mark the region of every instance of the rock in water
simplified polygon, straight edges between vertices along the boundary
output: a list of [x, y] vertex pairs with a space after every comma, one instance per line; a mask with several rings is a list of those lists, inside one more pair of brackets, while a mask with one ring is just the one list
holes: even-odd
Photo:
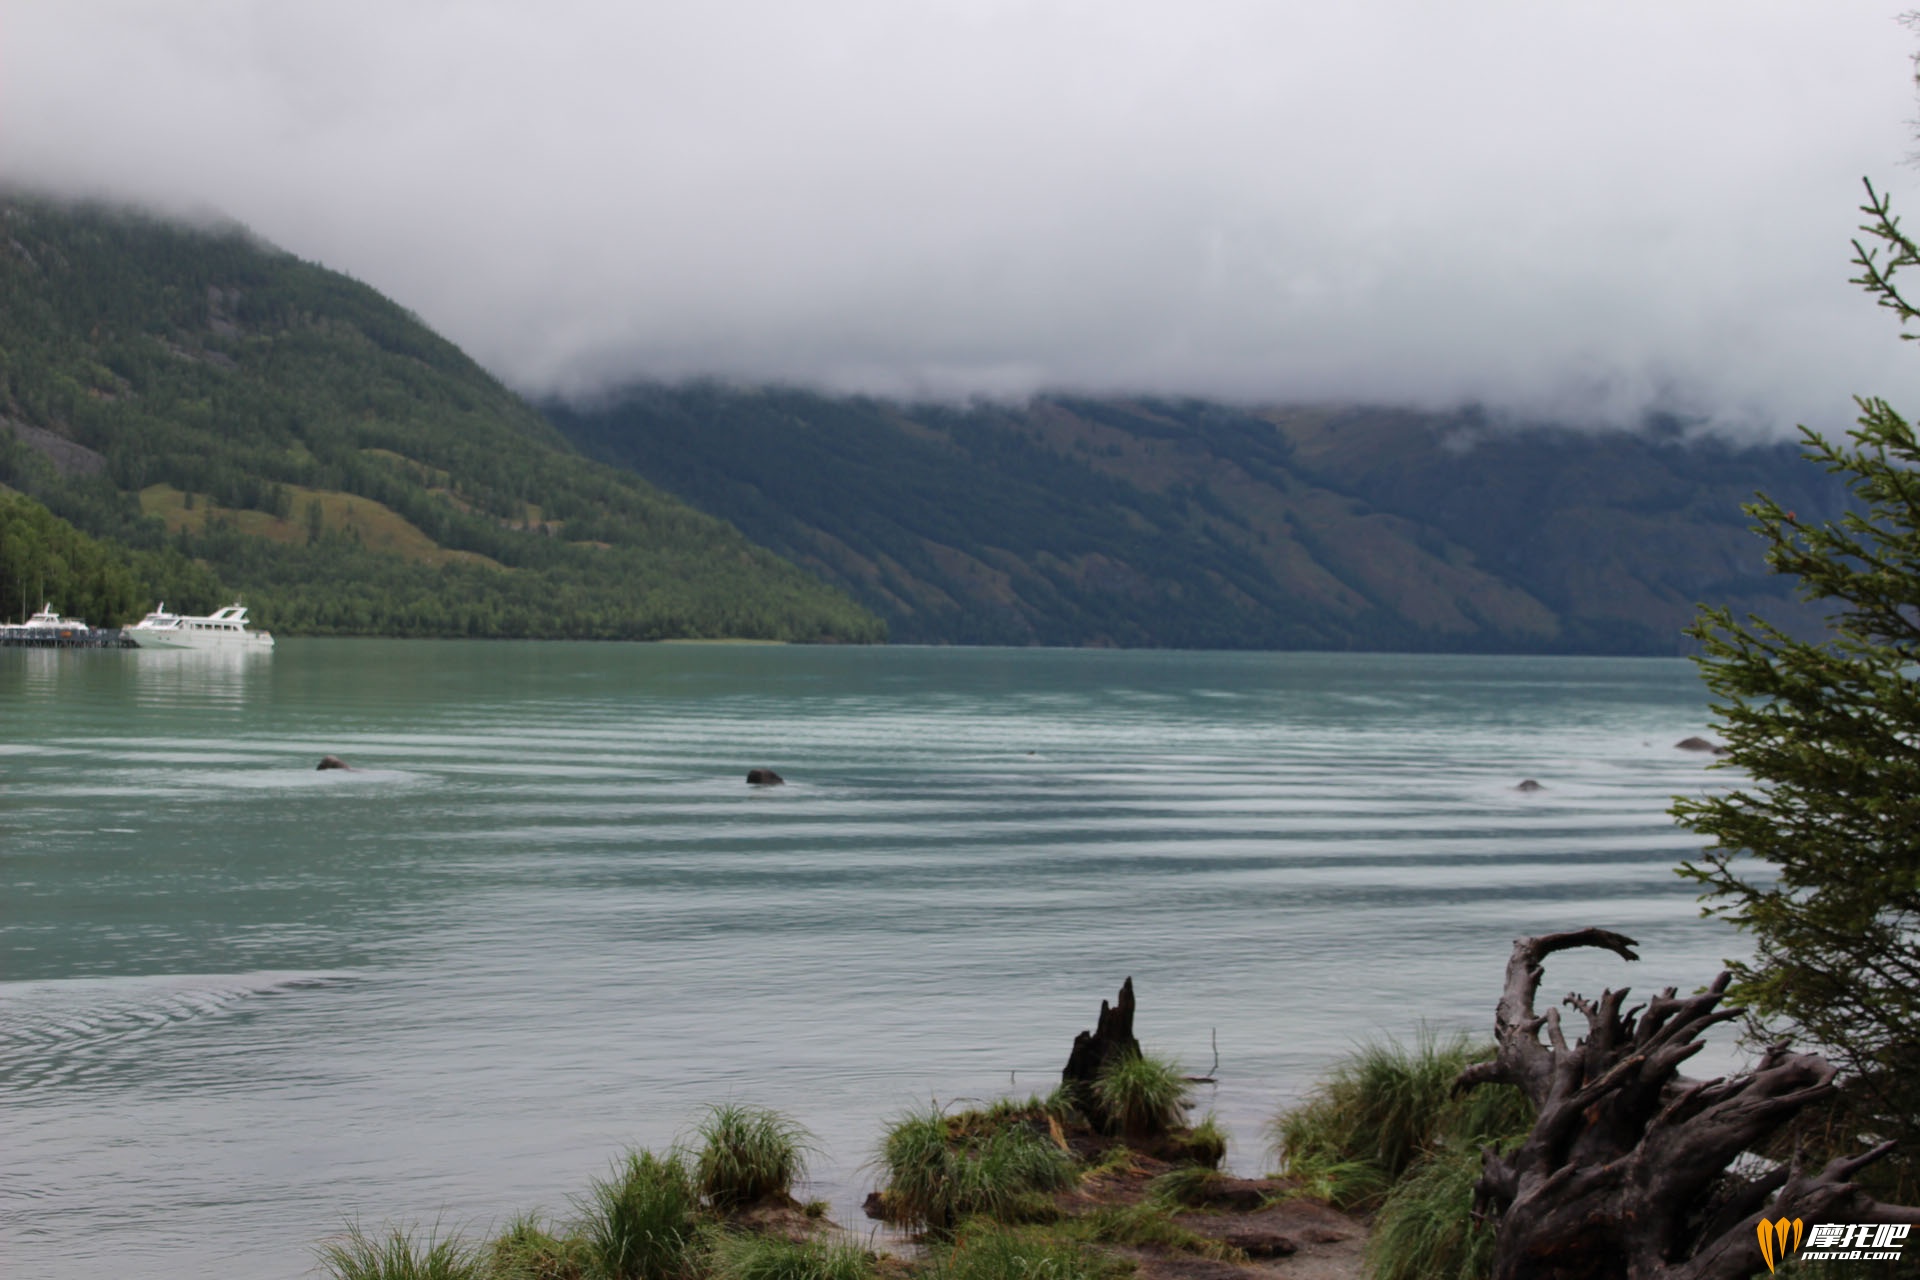
[[317, 766], [317, 770], [351, 770], [351, 766], [337, 756], [331, 755], [325, 755]]
[[1544, 789], [1543, 785], [1536, 780], [1530, 778], [1523, 780], [1515, 786], [1515, 790], [1523, 792], [1534, 792]]
[[746, 778], [748, 784], [758, 786], [784, 785], [784, 778], [772, 769], [754, 768], [749, 771]]
[[1725, 749], [1710, 741], [1697, 736], [1691, 736], [1676, 743], [1675, 748], [1680, 750], [1712, 752], [1717, 754], [1723, 753]]

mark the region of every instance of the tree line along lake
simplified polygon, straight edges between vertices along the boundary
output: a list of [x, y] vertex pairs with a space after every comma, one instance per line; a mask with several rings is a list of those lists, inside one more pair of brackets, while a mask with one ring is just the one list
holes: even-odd
[[[812, 1194], [854, 1228], [886, 1120], [915, 1105], [1051, 1089], [1075, 1033], [1133, 976], [1143, 1044], [1219, 1080], [1200, 1097], [1229, 1127], [1236, 1170], [1267, 1169], [1265, 1122], [1360, 1040], [1430, 1027], [1486, 1033], [1513, 937], [1596, 923], [1639, 938], [1643, 962], [1570, 956], [1547, 975], [1549, 991], [1701, 985], [1742, 942], [1699, 912], [1674, 867], [1694, 846], [1665, 814], [1672, 797], [1730, 781], [1674, 742], [1709, 730], [1706, 695], [1682, 660], [291, 639], [272, 654], [0, 651], [0, 1260], [18, 1274], [294, 1277], [312, 1269], [312, 1245], [350, 1219], [486, 1227], [526, 1209], [560, 1210], [627, 1145], [664, 1146], [717, 1100], [775, 1106], [815, 1134]], [[754, 766], [777, 768], [787, 786], [748, 788]], [[1728, 1031], [1699, 1070], [1734, 1060]], [[330, 752], [354, 769], [315, 771]]]

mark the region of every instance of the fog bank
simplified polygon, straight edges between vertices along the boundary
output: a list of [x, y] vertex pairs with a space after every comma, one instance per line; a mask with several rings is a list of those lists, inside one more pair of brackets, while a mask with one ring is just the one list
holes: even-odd
[[639, 6], [592, 0], [537, 6], [493, 0], [293, 5], [256, 0], [13, 0], [0, 30], [0, 177], [182, 209], [219, 209], [292, 251], [360, 277], [412, 308], [512, 384], [534, 394], [585, 394], [619, 381], [709, 375], [905, 395], [1018, 395], [1040, 389], [1443, 405], [1467, 399], [1518, 414], [1617, 422], [1663, 407], [1763, 432], [1846, 422], [1854, 392], [1920, 401], [1920, 358], [1847, 279], [1863, 175], [1920, 210], [1905, 4], [1626, 0], [1191, 4], [720, 0]]

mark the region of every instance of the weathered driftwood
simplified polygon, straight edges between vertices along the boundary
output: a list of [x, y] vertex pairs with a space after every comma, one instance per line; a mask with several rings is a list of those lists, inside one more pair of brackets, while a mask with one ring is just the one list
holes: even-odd
[[1704, 1046], [1698, 1037], [1713, 1025], [1741, 1016], [1742, 1009], [1720, 1007], [1729, 977], [1723, 973], [1704, 993], [1678, 998], [1673, 988], [1622, 1014], [1627, 991], [1605, 991], [1596, 1003], [1571, 994], [1564, 1002], [1587, 1018], [1588, 1036], [1568, 1045], [1556, 1007], [1537, 1015], [1534, 1004], [1546, 957], [1562, 950], [1595, 946], [1635, 961], [1634, 940], [1608, 930], [1588, 929], [1516, 940], [1496, 1018], [1497, 1057], [1463, 1072], [1456, 1089], [1497, 1082], [1521, 1087], [1537, 1108], [1537, 1120], [1523, 1145], [1507, 1157], [1488, 1149], [1476, 1193], [1476, 1212], [1497, 1218], [1494, 1280], [1744, 1280], [1761, 1266], [1756, 1228], [1764, 1220], [1920, 1222], [1920, 1209], [1876, 1202], [1849, 1181], [1856, 1172], [1892, 1150], [1888, 1142], [1810, 1173], [1798, 1165], [1729, 1167], [1809, 1104], [1833, 1092], [1836, 1070], [1821, 1057], [1774, 1046], [1749, 1073], [1704, 1082], [1679, 1076], [1679, 1066]]
[[1102, 1001], [1095, 1029], [1090, 1033], [1084, 1030], [1076, 1034], [1061, 1080], [1095, 1130], [1105, 1132], [1113, 1127], [1092, 1085], [1108, 1063], [1122, 1057], [1141, 1055], [1141, 1047], [1133, 1032], [1135, 998], [1130, 976], [1125, 979], [1114, 1004]]

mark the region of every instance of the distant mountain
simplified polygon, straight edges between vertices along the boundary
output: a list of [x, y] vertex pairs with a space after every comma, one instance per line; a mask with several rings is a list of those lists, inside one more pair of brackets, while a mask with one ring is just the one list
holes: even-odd
[[1671, 654], [1688, 647], [1680, 632], [1703, 600], [1759, 612], [1802, 630], [1818, 622], [1766, 568], [1740, 505], [1762, 489], [1808, 515], [1836, 513], [1846, 495], [1792, 446], [1737, 448], [1710, 438], [1689, 440], [1671, 424], [1631, 434], [1499, 429], [1474, 413], [1441, 415], [1359, 408], [1245, 410], [1199, 401], [1039, 398], [1023, 406], [956, 408], [709, 386], [635, 388], [599, 406], [547, 405], [548, 417], [587, 455], [632, 469], [854, 595], [886, 619], [894, 639], [908, 642]]
[[[0, 197], [0, 482], [113, 549], [132, 575], [134, 609], [165, 593], [171, 607], [205, 609], [243, 592], [260, 623], [288, 632], [609, 637], [730, 636], [810, 640], [883, 639], [884, 625], [843, 594], [629, 472], [585, 460], [535, 411], [412, 316], [368, 287], [263, 244], [237, 228], [192, 229], [124, 210]], [[40, 603], [41, 586], [81, 579], [56, 548], [92, 558], [92, 543], [59, 534], [12, 498], [0, 548], [0, 617]], [[123, 599], [102, 588], [95, 602]]]

